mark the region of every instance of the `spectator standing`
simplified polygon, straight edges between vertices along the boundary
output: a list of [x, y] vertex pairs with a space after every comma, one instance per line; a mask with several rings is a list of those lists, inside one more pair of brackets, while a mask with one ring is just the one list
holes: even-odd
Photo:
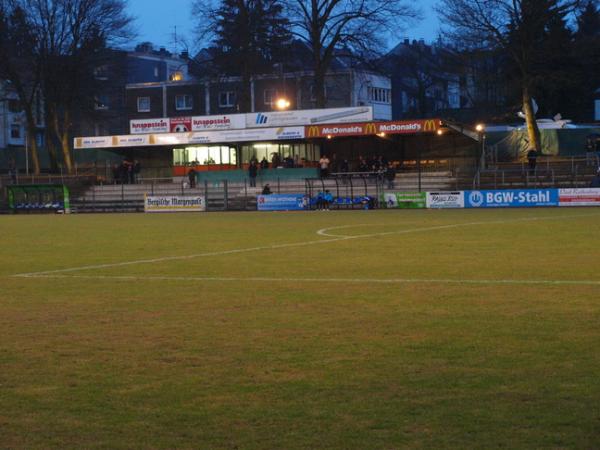
[[324, 195], [323, 198], [323, 205], [325, 210], [330, 210], [330, 206], [333, 201], [333, 197], [329, 190], [326, 190]]
[[16, 163], [14, 158], [9, 159], [8, 168], [8, 174], [10, 177], [12, 184], [16, 184], [17, 182], [17, 172]]
[[196, 186], [196, 177], [197, 173], [195, 169], [193, 167], [189, 170], [188, 175], [188, 177], [190, 189], [195, 188]]
[[279, 153], [275, 152], [272, 155], [272, 168], [274, 168], [274, 169], [279, 167], [281, 163], [281, 159]]
[[535, 172], [538, 154], [538, 153], [535, 148], [531, 148], [527, 154], [529, 173], [532, 176]]
[[600, 168], [599, 168], [597, 173], [592, 180], [590, 186], [592, 188], [600, 188]]
[[269, 163], [265, 156], [263, 158], [260, 163], [260, 169], [263, 170], [264, 170], [268, 169], [269, 165]]
[[387, 182], [387, 188], [391, 190], [392, 189], [394, 189], [394, 182], [396, 175], [396, 169], [392, 163], [388, 163], [385, 173], [385, 178]]
[[141, 171], [141, 165], [139, 161], [138, 160], [134, 160], [133, 167], [133, 182], [136, 183], [138, 182], [139, 175]]
[[330, 161], [327, 157], [326, 155], [323, 155], [319, 161], [320, 169], [320, 174], [321, 178], [324, 178], [328, 176], [328, 173]]
[[249, 166], [248, 170], [248, 174], [250, 182], [250, 187], [256, 187], [256, 178], [257, 176], [258, 168], [257, 164], [255, 160], [252, 160]]

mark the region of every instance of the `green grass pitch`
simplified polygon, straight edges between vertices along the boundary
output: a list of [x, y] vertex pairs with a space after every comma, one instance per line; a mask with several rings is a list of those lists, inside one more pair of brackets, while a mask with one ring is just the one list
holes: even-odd
[[0, 218], [0, 448], [392, 449], [401, 448], [598, 448], [600, 444], [600, 209], [566, 209], [415, 211], [364, 211], [293, 213], [206, 213], [138, 215], [6, 216]]

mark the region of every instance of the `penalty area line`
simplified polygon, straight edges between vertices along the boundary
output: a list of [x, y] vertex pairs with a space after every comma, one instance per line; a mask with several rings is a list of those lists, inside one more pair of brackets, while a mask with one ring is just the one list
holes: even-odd
[[270, 282], [293, 283], [330, 283], [367, 284], [454, 284], [477, 285], [575, 285], [600, 286], [600, 280], [530, 280], [508, 279], [456, 279], [434, 278], [392, 278], [388, 279], [376, 278], [317, 278], [263, 277], [206, 277], [184, 276], [162, 276], [108, 275], [72, 275], [50, 274], [35, 274], [22, 277], [34, 279], [76, 279], [130, 281], [175, 281], [198, 282]]

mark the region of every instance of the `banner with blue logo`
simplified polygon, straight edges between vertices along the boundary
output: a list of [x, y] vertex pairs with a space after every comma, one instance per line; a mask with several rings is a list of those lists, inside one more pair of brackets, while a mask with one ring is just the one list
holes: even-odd
[[307, 209], [309, 199], [303, 194], [271, 194], [269, 195], [259, 195], [257, 198], [257, 209], [260, 211], [290, 211], [303, 210]]
[[559, 205], [559, 194], [558, 189], [527, 189], [523, 190], [495, 190], [465, 191], [465, 208], [471, 208], [510, 207], [550, 207]]

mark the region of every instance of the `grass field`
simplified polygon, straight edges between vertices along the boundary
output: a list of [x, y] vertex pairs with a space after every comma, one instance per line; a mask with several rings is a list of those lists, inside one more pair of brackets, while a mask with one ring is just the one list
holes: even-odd
[[201, 448], [250, 449], [341, 448], [345, 449], [442, 448], [600, 448], [600, 209], [533, 209], [525, 210], [385, 211], [137, 215], [0, 216], [0, 448]]

